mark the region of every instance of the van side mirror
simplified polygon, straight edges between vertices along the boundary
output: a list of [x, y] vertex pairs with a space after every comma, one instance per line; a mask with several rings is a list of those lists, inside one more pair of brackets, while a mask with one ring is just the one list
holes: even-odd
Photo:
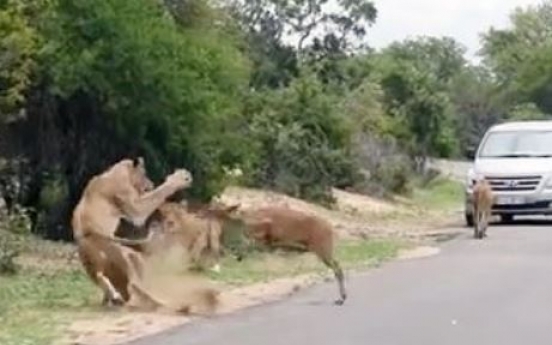
[[473, 160], [475, 159], [475, 155], [476, 151], [475, 147], [471, 146], [466, 149], [466, 156], [469, 160]]

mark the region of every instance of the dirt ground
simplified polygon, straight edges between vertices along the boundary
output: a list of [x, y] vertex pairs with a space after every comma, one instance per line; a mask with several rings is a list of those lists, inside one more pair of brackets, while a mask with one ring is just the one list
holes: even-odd
[[[399, 252], [399, 259], [409, 259], [438, 254], [438, 249], [428, 244], [427, 238], [440, 235], [447, 217], [440, 219], [425, 219], [418, 217], [415, 207], [405, 207], [398, 203], [393, 203], [353, 194], [338, 190], [334, 191], [337, 202], [335, 209], [331, 210], [280, 194], [250, 189], [231, 187], [219, 198], [226, 203], [239, 203], [244, 207], [279, 204], [316, 214], [329, 220], [334, 226], [340, 238], [374, 238], [390, 236], [397, 237], [406, 237], [412, 240], [419, 241], [420, 245], [413, 250]], [[86, 317], [71, 324], [68, 329], [67, 337], [60, 342], [64, 344], [109, 345], [123, 343], [150, 334], [162, 331], [189, 322], [192, 318], [168, 312], [149, 313], [132, 311], [105, 312], [101, 317]], [[215, 314], [224, 314], [255, 305], [283, 298], [322, 279], [331, 279], [330, 275], [322, 276], [313, 274], [275, 280], [265, 283], [261, 283], [238, 288], [230, 288], [226, 286], [217, 286], [193, 277], [196, 288], [215, 288], [221, 291], [219, 305]], [[175, 295], [174, 291], [178, 290], [180, 301], [170, 301], [174, 304], [184, 304], [182, 291], [183, 285], [193, 294], [191, 281], [169, 281], [148, 286], [153, 289], [160, 286], [172, 286], [173, 292], [163, 291], [164, 296]], [[156, 277], [155, 281], [159, 282], [160, 277]]]
[[[67, 339], [62, 340], [64, 344], [99, 345], [108, 345], [122, 343], [171, 328], [192, 321], [191, 317], [165, 313], [125, 312], [119, 312], [100, 318], [79, 320], [70, 326]], [[240, 288], [236, 288], [223, 292], [220, 298], [220, 305], [216, 313], [218, 315], [230, 313], [248, 307], [277, 300], [288, 296], [302, 288], [309, 286], [320, 280], [315, 276], [306, 275], [300, 277], [284, 278], [265, 283], [261, 283]]]
[[[111, 345], [124, 343], [145, 336], [157, 333], [190, 322], [193, 318], [167, 313], [121, 312], [108, 314], [101, 318], [85, 319], [74, 322], [70, 327], [67, 338], [63, 340], [63, 344], [84, 345]], [[291, 295], [322, 280], [332, 280], [330, 276], [322, 277], [314, 275], [303, 275], [296, 277], [277, 279], [269, 282], [256, 284], [224, 291], [221, 295], [221, 303], [216, 312], [217, 315], [227, 314], [242, 309], [265, 303], [276, 301]], [[439, 252], [439, 248], [428, 246], [422, 246], [414, 249], [401, 251], [397, 259], [402, 260], [409, 260], [434, 255]]]

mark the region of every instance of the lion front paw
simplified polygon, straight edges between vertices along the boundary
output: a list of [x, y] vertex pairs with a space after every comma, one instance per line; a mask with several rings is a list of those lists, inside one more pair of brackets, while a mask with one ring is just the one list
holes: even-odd
[[166, 182], [172, 186], [177, 189], [180, 189], [189, 187], [192, 183], [193, 179], [191, 174], [188, 170], [184, 169], [177, 169], [170, 175], [166, 178]]

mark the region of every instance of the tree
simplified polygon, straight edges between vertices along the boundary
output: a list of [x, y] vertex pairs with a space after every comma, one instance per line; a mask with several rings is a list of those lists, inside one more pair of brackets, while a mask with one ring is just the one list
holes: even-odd
[[332, 199], [331, 187], [351, 185], [357, 171], [350, 156], [351, 125], [340, 116], [338, 99], [331, 93], [326, 90], [324, 85], [310, 72], [304, 71], [302, 75], [291, 83], [290, 87], [252, 94], [246, 108], [246, 114], [249, 118], [249, 137], [252, 141], [251, 150], [256, 150], [257, 161], [254, 165], [252, 179], [255, 184], [275, 189], [294, 196], [329, 203]]
[[285, 35], [290, 36], [296, 40], [296, 49], [300, 54], [305, 47], [305, 43], [311, 38], [321, 40], [325, 37], [332, 36], [336, 38], [344, 49], [354, 46], [353, 40], [361, 39], [365, 36], [368, 27], [375, 21], [377, 13], [375, 6], [371, 1], [365, 0], [358, 1], [344, 0], [337, 1], [337, 10], [330, 10], [329, 0], [294, 0], [290, 1], [262, 0], [244, 0], [235, 2], [230, 6], [239, 16], [240, 21], [249, 28], [258, 28], [262, 23], [273, 22], [276, 36], [280, 39]]
[[395, 119], [394, 135], [400, 139], [404, 146], [412, 156], [420, 158], [422, 166], [428, 156], [432, 155], [447, 157], [453, 154], [457, 148], [457, 143], [453, 135], [453, 108], [449, 93], [449, 86], [452, 80], [465, 66], [462, 47], [453, 40], [446, 38], [439, 39], [422, 37], [418, 39], [394, 43], [378, 55], [377, 72], [380, 76], [380, 81], [385, 93], [384, 101], [387, 112]]
[[521, 121], [524, 120], [543, 120], [549, 118], [549, 115], [544, 113], [533, 103], [522, 103], [516, 105], [509, 110], [508, 114], [508, 118]]
[[522, 7], [516, 8], [510, 15], [511, 28], [501, 30], [492, 28], [487, 32], [482, 35], [482, 44], [481, 55], [483, 56], [485, 64], [492, 69], [501, 83], [511, 82], [514, 78], [520, 64], [525, 64], [528, 60], [532, 58], [534, 51], [549, 46], [552, 42], [552, 32], [550, 29], [552, 26], [552, 2], [546, 1], [538, 5]]
[[544, 112], [549, 113], [552, 109], [552, 88], [550, 87], [552, 79], [552, 60], [550, 56], [552, 49], [552, 2], [547, 1], [539, 5], [516, 9], [510, 16], [512, 28], [501, 30], [492, 29], [483, 35], [483, 43], [482, 54], [486, 65], [492, 70], [501, 86], [508, 94], [508, 99], [512, 102], [533, 102]]
[[[32, 56], [35, 66], [30, 74], [22, 63], [25, 59], [15, 61], [12, 70], [25, 84], [11, 83], [10, 88], [25, 96], [16, 100], [24, 103], [28, 115], [9, 128], [1, 128], [14, 135], [1, 137], [13, 146], [18, 146], [17, 156], [23, 156], [28, 164], [24, 172], [15, 175], [27, 192], [17, 201], [36, 210], [33, 217], [37, 230], [55, 238], [68, 238], [67, 224], [71, 211], [88, 179], [124, 156], [145, 155], [149, 170], [156, 180], [176, 167], [186, 167], [194, 176], [194, 186], [189, 192], [190, 197], [207, 198], [219, 192], [223, 186], [223, 167], [239, 163], [246, 153], [243, 138], [233, 128], [240, 125], [241, 102], [249, 77], [247, 61], [237, 47], [236, 39], [218, 28], [179, 22], [169, 15], [163, 4], [146, 0], [60, 0], [54, 2], [33, 21], [28, 18], [12, 20], [11, 29], [21, 36], [11, 35], [1, 42], [23, 52], [19, 57]], [[20, 38], [18, 45], [10, 44], [11, 37], [22, 37], [25, 32], [39, 32], [40, 40], [27, 40], [37, 45], [35, 56], [25, 52], [27, 41]], [[34, 26], [27, 30], [25, 20]], [[2, 15], [13, 13], [11, 8]]]
[[415, 65], [419, 70], [423, 70], [432, 75], [440, 83], [445, 87], [460, 72], [466, 67], [467, 63], [465, 56], [465, 48], [452, 38], [448, 37], [429, 37], [423, 36], [413, 39], [409, 39], [399, 42], [392, 43], [384, 50], [384, 54], [388, 55], [395, 59], [409, 61]]
[[[9, 120], [8, 116], [17, 114], [21, 111], [25, 104], [26, 95], [31, 84], [36, 65], [36, 58], [38, 51], [38, 42], [40, 38], [39, 34], [29, 23], [30, 18], [26, 13], [30, 8], [29, 4], [23, 1], [13, 0], [8, 0], [0, 4], [0, 120]], [[33, 5], [37, 6], [41, 4], [38, 2]]]
[[505, 98], [505, 95], [496, 84], [489, 70], [483, 67], [470, 66], [466, 68], [451, 81], [450, 94], [454, 109], [454, 120], [455, 135], [458, 139], [460, 148], [465, 149], [476, 147], [487, 129], [494, 124], [506, 118], [507, 118], [508, 103]]
[[[238, 0], [231, 3], [230, 10], [239, 23], [249, 42], [249, 52], [254, 64], [253, 80], [252, 84], [256, 87], [266, 85], [272, 87], [289, 85], [292, 78], [297, 77], [300, 63], [313, 67], [313, 63], [326, 59], [338, 59], [366, 45], [362, 40], [368, 28], [375, 20], [377, 12], [372, 2], [365, 0], [359, 1], [339, 0], [339, 10], [330, 11], [328, 0], [295, 0], [291, 1], [263, 0]], [[286, 43], [294, 40], [294, 44]]]

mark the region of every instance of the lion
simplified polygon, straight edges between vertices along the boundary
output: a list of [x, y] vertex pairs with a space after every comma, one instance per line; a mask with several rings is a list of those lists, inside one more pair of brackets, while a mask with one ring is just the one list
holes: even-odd
[[211, 262], [212, 269], [217, 272], [220, 270], [219, 260], [220, 260], [221, 247], [220, 240], [222, 232], [222, 228], [220, 224], [217, 220], [193, 214], [187, 211], [186, 206], [176, 203], [171, 203], [167, 202], [160, 207], [159, 211], [162, 222], [161, 227], [166, 234], [180, 243], [189, 253], [193, 263], [199, 267], [204, 268]]
[[[219, 262], [222, 250], [220, 240], [222, 232], [222, 228], [218, 220], [198, 213], [191, 213], [186, 206], [176, 202], [164, 202], [155, 212], [150, 218], [146, 231], [148, 232], [150, 240], [145, 243], [131, 244], [129, 246], [142, 253], [149, 256], [167, 248], [167, 244], [171, 245], [176, 243], [183, 247], [189, 255], [192, 264], [197, 267], [203, 269], [209, 266], [216, 272], [220, 271], [220, 266]], [[125, 225], [128, 231], [135, 231], [132, 225]]]
[[139, 284], [142, 270], [142, 258], [140, 253], [126, 246], [146, 243], [150, 239], [142, 240], [134, 240], [119, 238], [113, 235], [123, 220], [139, 228], [144, 226], [152, 214], [169, 197], [177, 191], [189, 187], [192, 182], [192, 175], [185, 169], [178, 169], [166, 178], [163, 184], [153, 190], [153, 183], [147, 178], [143, 158], [135, 160], [124, 159], [114, 164], [104, 172], [93, 177], [86, 186], [79, 202], [74, 209], [72, 220], [73, 233], [78, 249], [79, 258], [91, 280], [101, 288], [104, 294], [102, 304], [122, 305], [128, 302], [131, 296], [131, 291], [139, 298], [147, 301], [155, 307], [160, 307], [165, 304], [154, 297]]
[[255, 241], [270, 248], [282, 248], [314, 253], [323, 263], [333, 271], [337, 282], [340, 296], [334, 303], [341, 306], [348, 297], [344, 283], [344, 275], [339, 263], [334, 256], [334, 233], [331, 224], [321, 218], [292, 209], [279, 206], [271, 206], [255, 209], [239, 210], [240, 204], [222, 207], [220, 204], [210, 208], [206, 211], [222, 220], [237, 219], [242, 220], [246, 228], [246, 235]]
[[495, 197], [493, 194], [491, 186], [485, 178], [478, 178], [473, 188], [473, 204], [474, 226], [474, 238], [478, 239], [482, 239], [487, 236], [486, 233], [490, 218]]

